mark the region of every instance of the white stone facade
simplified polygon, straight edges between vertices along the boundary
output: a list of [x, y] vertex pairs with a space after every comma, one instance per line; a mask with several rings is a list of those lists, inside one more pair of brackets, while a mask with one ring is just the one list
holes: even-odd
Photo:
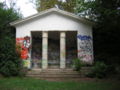
[[92, 27], [92, 23], [77, 16], [71, 13], [66, 12], [61, 10], [56, 9], [52, 8], [54, 9], [47, 10], [35, 15], [22, 20], [16, 21], [12, 23], [11, 24], [11, 25], [16, 27], [16, 39], [18, 38], [22, 38], [26, 36], [29, 36], [31, 42], [31, 32], [36, 31], [41, 31], [42, 33], [42, 68], [45, 69], [48, 67], [48, 60], [47, 62], [48, 57], [47, 53], [48, 49], [48, 33], [51, 31], [59, 31], [60, 33], [60, 68], [64, 68], [66, 67], [65, 63], [66, 57], [66, 46], [65, 48], [66, 42], [65, 44], [66, 36], [66, 32], [69, 31], [76, 31], [77, 33], [76, 40], [77, 38], [77, 50], [78, 58], [79, 58], [83, 57], [83, 61], [91, 64], [92, 62], [93, 64], [93, 44]]

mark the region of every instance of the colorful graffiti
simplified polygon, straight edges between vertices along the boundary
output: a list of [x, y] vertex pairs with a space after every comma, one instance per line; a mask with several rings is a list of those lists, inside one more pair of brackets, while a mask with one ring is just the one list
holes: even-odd
[[93, 59], [93, 50], [92, 37], [87, 35], [78, 35], [77, 37], [79, 40], [79, 52], [78, 50], [79, 57], [83, 57], [83, 60], [87, 62], [91, 62]]
[[91, 36], [83, 35], [78, 35], [77, 38], [79, 38], [81, 40], [92, 40], [92, 37]]
[[16, 39], [17, 51], [20, 55], [21, 57], [21, 59], [25, 60], [29, 58], [30, 44], [30, 37], [27, 36], [23, 38], [18, 38]]

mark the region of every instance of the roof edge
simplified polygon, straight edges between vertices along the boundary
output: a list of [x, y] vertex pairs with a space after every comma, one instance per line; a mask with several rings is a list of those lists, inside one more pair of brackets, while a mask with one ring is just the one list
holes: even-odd
[[28, 17], [18, 20], [14, 21], [10, 23], [11, 26], [15, 26], [19, 24], [25, 22], [23, 21], [28, 21], [29, 20], [37, 17], [45, 14], [53, 11], [60, 13], [66, 16], [68, 16], [81, 21], [84, 23], [92, 25], [96, 24], [95, 23], [84, 18], [81, 18], [81, 17], [69, 12], [65, 11], [55, 8], [50, 8], [52, 9], [49, 9], [42, 11], [41, 12]]

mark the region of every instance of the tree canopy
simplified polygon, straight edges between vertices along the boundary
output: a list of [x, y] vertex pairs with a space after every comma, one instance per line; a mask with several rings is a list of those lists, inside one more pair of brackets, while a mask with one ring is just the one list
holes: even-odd
[[108, 62], [109, 63], [120, 64], [120, 58], [119, 54], [120, 54], [118, 51], [119, 51], [120, 41], [119, 35], [120, 35], [120, 4], [120, 0], [90, 0], [86, 2], [85, 0], [77, 0], [77, 13], [78, 13], [84, 17], [86, 16], [90, 16], [87, 18], [93, 21], [97, 23], [96, 24], [93, 29], [94, 41], [94, 48], [95, 60], [103, 60]]
[[39, 12], [47, 9], [54, 8], [55, 7], [66, 11], [73, 12], [75, 11], [75, 8], [76, 0], [67, 0], [64, 2], [61, 0], [36, 0], [36, 3], [37, 11], [39, 11]]
[[18, 12], [13, 8], [11, 7], [12, 8], [8, 8], [6, 4], [2, 3], [0, 3], [0, 74], [7, 76], [14, 76], [18, 75], [20, 70], [21, 70], [21, 61], [18, 55], [17, 55], [15, 47], [16, 47], [15, 44], [15, 30], [14, 28], [10, 26], [10, 22], [11, 22], [20, 18], [20, 16]]

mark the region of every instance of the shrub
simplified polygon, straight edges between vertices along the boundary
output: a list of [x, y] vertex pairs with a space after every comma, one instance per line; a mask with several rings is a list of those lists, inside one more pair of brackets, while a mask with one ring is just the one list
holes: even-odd
[[82, 65], [82, 63], [80, 59], [75, 59], [74, 58], [73, 63], [74, 70], [79, 71], [81, 69]]
[[5, 37], [1, 40], [0, 49], [0, 73], [3, 75], [8, 77], [9, 76], [19, 76], [20, 72], [22, 68], [22, 61], [16, 53], [15, 48], [15, 40], [10, 37], [7, 36]]
[[19, 57], [16, 52], [15, 39], [15, 29], [12, 27], [11, 27], [9, 23], [17, 19], [19, 19], [20, 15], [19, 14], [14, 8], [14, 7], [7, 8], [6, 9], [7, 5], [3, 3], [0, 3], [0, 74], [4, 75], [5, 76], [18, 76], [20, 73], [22, 66], [22, 61]]
[[105, 63], [101, 62], [96, 62], [92, 69], [90, 73], [87, 74], [88, 77], [94, 77], [99, 78], [103, 78], [107, 76], [107, 69], [108, 67]]
[[27, 67], [23, 67], [19, 72], [19, 76], [21, 77], [25, 77], [27, 73], [27, 72], [29, 69]]

